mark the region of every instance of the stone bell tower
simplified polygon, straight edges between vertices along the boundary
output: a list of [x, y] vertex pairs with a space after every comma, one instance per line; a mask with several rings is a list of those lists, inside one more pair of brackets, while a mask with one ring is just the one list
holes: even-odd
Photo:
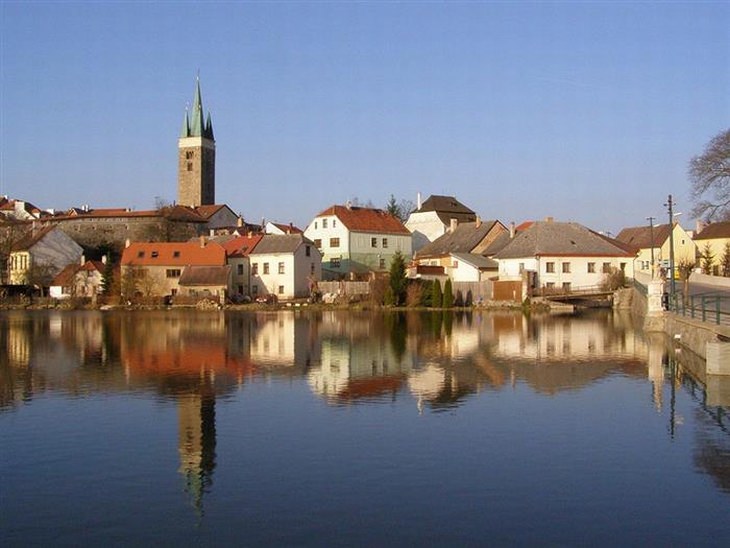
[[179, 153], [178, 158], [178, 197], [177, 201], [179, 205], [196, 207], [202, 205], [210, 205], [215, 203], [215, 144], [210, 113], [204, 118], [199, 78], [196, 82], [196, 88], [192, 111], [186, 110], [181, 133], [178, 144]]

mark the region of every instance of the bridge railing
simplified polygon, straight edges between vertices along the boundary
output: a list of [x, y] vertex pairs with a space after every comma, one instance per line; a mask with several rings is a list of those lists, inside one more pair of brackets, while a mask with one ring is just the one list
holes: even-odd
[[705, 322], [709, 322], [718, 325], [730, 325], [730, 297], [719, 294], [700, 294], [685, 296], [682, 291], [677, 291], [672, 299], [670, 299], [669, 307], [670, 311], [680, 315]]
[[613, 293], [613, 292], [602, 285], [593, 285], [589, 286], [573, 286], [566, 288], [561, 286], [551, 287], [552, 288], [545, 287], [535, 288], [532, 293], [533, 296], [543, 297], [586, 296], [605, 294]]

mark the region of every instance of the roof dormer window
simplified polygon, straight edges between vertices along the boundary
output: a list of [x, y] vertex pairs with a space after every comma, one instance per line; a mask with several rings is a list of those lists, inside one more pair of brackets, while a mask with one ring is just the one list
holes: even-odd
[[153, 258], [157, 258], [159, 254], [158, 251], [154, 250], [151, 253], [151, 257]]
[[175, 258], [179, 258], [180, 256], [180, 251], [175, 250], [174, 252], [173, 250], [173, 257]]
[[138, 251], [137, 257], [140, 258], [144, 258], [145, 254], [145, 252], [143, 251]]

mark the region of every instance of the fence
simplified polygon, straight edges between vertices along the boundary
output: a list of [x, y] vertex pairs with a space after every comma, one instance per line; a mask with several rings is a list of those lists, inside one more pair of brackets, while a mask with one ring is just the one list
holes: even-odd
[[343, 295], [366, 295], [370, 293], [370, 283], [366, 281], [321, 281], [317, 283], [319, 291], [325, 294], [327, 293]]
[[671, 311], [679, 315], [719, 325], [730, 325], [730, 296], [717, 294], [701, 294], [686, 296], [681, 292], [676, 292], [673, 298], [669, 304]]

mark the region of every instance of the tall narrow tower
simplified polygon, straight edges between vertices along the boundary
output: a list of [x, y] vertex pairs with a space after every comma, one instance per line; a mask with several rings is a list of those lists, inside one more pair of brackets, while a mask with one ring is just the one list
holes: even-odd
[[215, 144], [210, 113], [204, 118], [199, 78], [196, 82], [196, 90], [191, 113], [186, 110], [182, 129], [178, 145], [179, 152], [178, 199], [177, 204], [187, 206], [211, 205], [215, 203]]

